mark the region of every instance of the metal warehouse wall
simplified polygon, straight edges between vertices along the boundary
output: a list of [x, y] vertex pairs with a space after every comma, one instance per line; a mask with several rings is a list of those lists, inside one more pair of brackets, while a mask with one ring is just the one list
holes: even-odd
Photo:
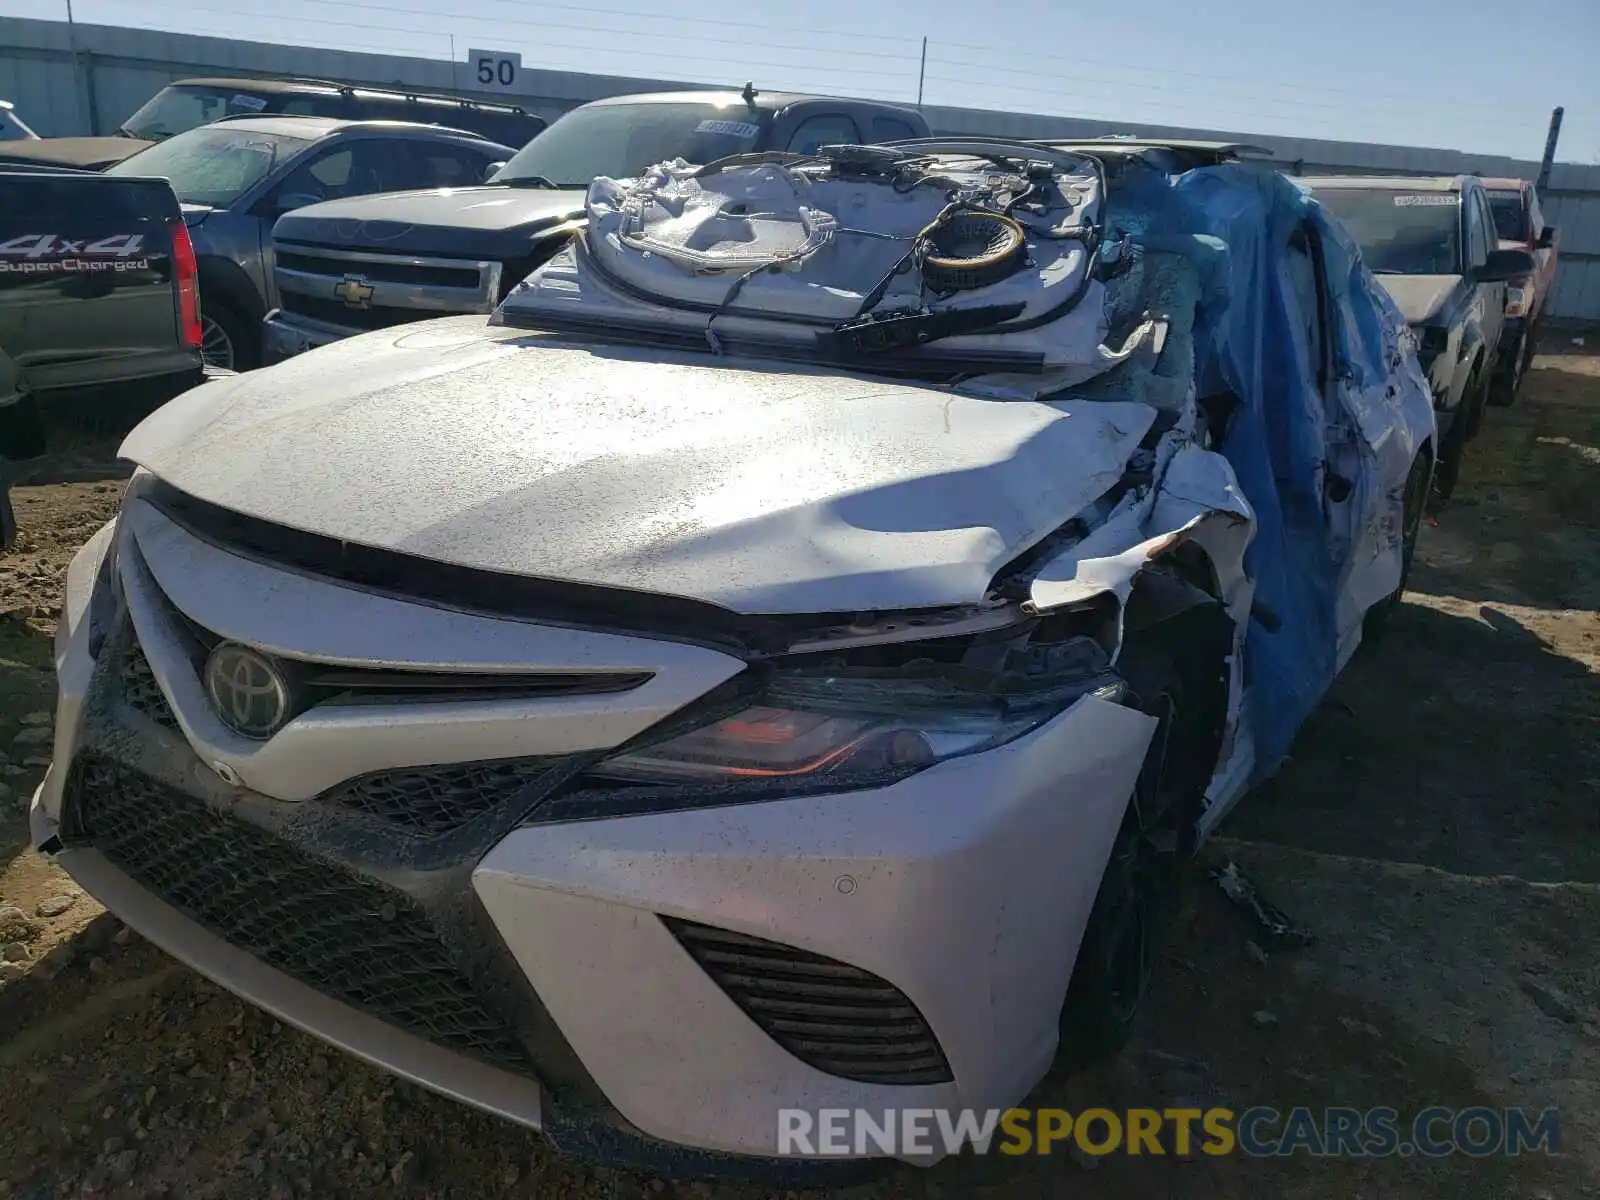
[[[76, 25], [77, 65], [65, 23], [0, 17], [0, 93], [44, 137], [110, 132], [162, 86], [175, 79], [204, 74], [307, 76], [368, 84], [401, 84], [425, 90], [479, 94], [457, 85], [468, 78], [464, 66], [435, 60], [298, 47], [116, 27]], [[1273, 151], [1275, 165], [1292, 174], [1349, 172], [1448, 174], [1463, 173], [1534, 178], [1537, 162], [1448, 150], [1274, 137], [1236, 132], [1145, 125], [930, 106], [923, 112], [938, 133], [983, 133], [1033, 138], [1077, 138], [1109, 133], [1232, 139], [1256, 144]], [[1600, 322], [1600, 166], [1556, 164], [1544, 196], [1548, 216], [1561, 230], [1561, 265], [1548, 312], [1561, 317]], [[631, 92], [709, 86], [675, 81], [523, 69], [528, 90], [518, 101], [529, 110], [550, 118], [588, 100]]]

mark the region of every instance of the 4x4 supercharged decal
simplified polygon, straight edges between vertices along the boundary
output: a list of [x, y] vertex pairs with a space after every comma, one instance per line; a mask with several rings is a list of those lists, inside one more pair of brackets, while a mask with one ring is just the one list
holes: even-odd
[[149, 262], [144, 249], [145, 237], [141, 234], [120, 234], [94, 239], [70, 239], [54, 234], [25, 234], [0, 243], [0, 272], [25, 274], [67, 272], [130, 271], [148, 269]]

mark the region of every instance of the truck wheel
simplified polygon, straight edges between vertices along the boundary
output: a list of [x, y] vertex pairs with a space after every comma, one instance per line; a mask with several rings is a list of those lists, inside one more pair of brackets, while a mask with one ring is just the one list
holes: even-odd
[[1496, 377], [1489, 393], [1488, 404], [1498, 407], [1508, 407], [1513, 406], [1531, 357], [1529, 332], [1525, 329], [1519, 336], [1510, 353], [1509, 357], [1503, 360], [1507, 365], [1496, 373]]
[[1437, 500], [1444, 501], [1450, 498], [1456, 487], [1465, 450], [1466, 439], [1464, 432], [1465, 413], [1457, 413], [1441, 443], [1433, 479], [1433, 493]]
[[1413, 462], [1405, 485], [1402, 510], [1401, 574], [1396, 590], [1368, 610], [1363, 621], [1363, 642], [1375, 642], [1387, 632], [1407, 585], [1426, 505], [1431, 456], [1425, 449]]
[[252, 369], [260, 363], [259, 326], [253, 330], [250, 324], [231, 309], [221, 304], [207, 304], [202, 307], [201, 316], [202, 342], [202, 357], [206, 366], [236, 371]]
[[1115, 1056], [1126, 1043], [1157, 966], [1180, 894], [1181, 855], [1215, 763], [1215, 738], [1211, 734], [1204, 683], [1197, 675], [1188, 680], [1177, 659], [1161, 646], [1126, 645], [1117, 667], [1138, 698], [1138, 709], [1157, 719], [1141, 772], [1116, 836], [1080, 946], [1061, 1015], [1057, 1069], [1073, 1072]]
[[1477, 373], [1470, 382], [1468, 395], [1463, 401], [1468, 405], [1461, 414], [1461, 419], [1465, 421], [1464, 434], [1466, 442], [1476, 438], [1481, 430], [1492, 382], [1490, 368], [1480, 364]]

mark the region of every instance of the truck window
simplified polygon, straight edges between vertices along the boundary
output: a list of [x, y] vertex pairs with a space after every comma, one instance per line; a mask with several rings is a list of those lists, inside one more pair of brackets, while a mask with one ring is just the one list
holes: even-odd
[[1434, 191], [1407, 193], [1388, 188], [1326, 188], [1317, 190], [1313, 197], [1333, 216], [1342, 222], [1360, 248], [1362, 258], [1372, 272], [1410, 275], [1459, 274], [1463, 227], [1459, 194]]
[[1497, 237], [1503, 241], [1527, 242], [1530, 236], [1521, 192], [1492, 191], [1489, 196]]
[[854, 123], [849, 116], [842, 114], [824, 114], [811, 117], [801, 122], [785, 148], [798, 154], [813, 154], [821, 145], [852, 144], [860, 140]]
[[540, 180], [566, 187], [587, 188], [595, 177], [629, 178], [660, 162], [681, 157], [698, 165], [755, 149], [770, 118], [766, 112], [742, 106], [697, 102], [649, 102], [593, 103], [570, 111], [524, 145], [497, 177], [496, 182], [514, 184], [524, 180], [541, 187]]
[[909, 122], [894, 117], [874, 116], [871, 122], [871, 141], [876, 143], [916, 138], [918, 133]]
[[470, 186], [481, 182], [486, 168], [491, 160], [484, 155], [459, 145], [416, 142], [409, 147], [413, 161], [414, 178], [405, 186], [424, 189]]
[[335, 95], [293, 96], [280, 105], [276, 110], [286, 115], [305, 115], [335, 118], [345, 117], [345, 106], [342, 97]]
[[229, 87], [191, 86], [168, 86], [160, 91], [123, 123], [122, 130], [135, 137], [158, 141], [227, 116], [261, 112], [269, 105], [265, 98]]

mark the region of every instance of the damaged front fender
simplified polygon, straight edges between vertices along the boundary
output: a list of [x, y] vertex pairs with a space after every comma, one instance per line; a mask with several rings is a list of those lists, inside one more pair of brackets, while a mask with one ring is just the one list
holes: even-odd
[[1243, 559], [1254, 533], [1255, 517], [1225, 457], [1189, 443], [1168, 453], [1155, 485], [1124, 500], [1096, 530], [1041, 565], [1031, 582], [1026, 609], [1041, 615], [1085, 603], [1108, 593], [1125, 605], [1141, 573], [1187, 543], [1202, 549], [1213, 570], [1217, 596], [1238, 623], [1248, 613], [1251, 587]]

